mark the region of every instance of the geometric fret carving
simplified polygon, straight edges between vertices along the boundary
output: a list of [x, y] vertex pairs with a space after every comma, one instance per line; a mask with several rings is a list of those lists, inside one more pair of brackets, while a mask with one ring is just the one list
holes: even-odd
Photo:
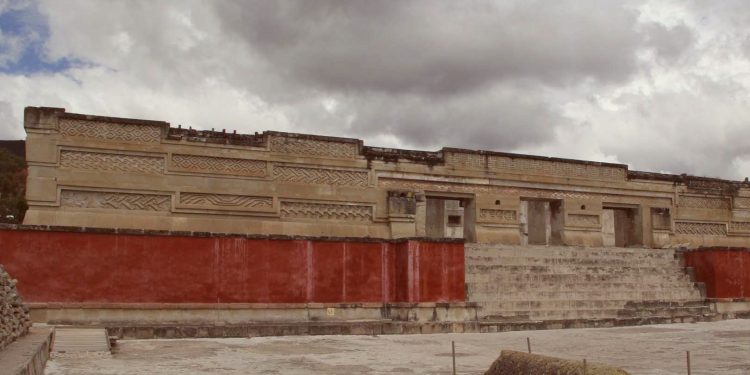
[[172, 157], [172, 166], [186, 171], [208, 173], [256, 177], [266, 177], [267, 162], [259, 160], [241, 159], [234, 158], [214, 157], [179, 154], [174, 154]]
[[369, 180], [369, 172], [357, 170], [298, 167], [286, 166], [275, 164], [273, 168], [273, 179], [278, 181], [297, 182], [312, 184], [319, 184], [345, 186], [350, 186], [367, 187]]
[[576, 177], [581, 178], [613, 180], [625, 180], [627, 173], [626, 168], [582, 163], [570, 163], [555, 161], [521, 158], [515, 158], [506, 156], [456, 152], [446, 152], [446, 165], [466, 169], [472, 169], [500, 171], [507, 171], [554, 176]]
[[737, 197], [735, 198], [734, 199], [734, 206], [735, 208], [744, 209], [750, 209], [750, 198]]
[[517, 224], [517, 218], [516, 211], [512, 210], [490, 209], [480, 209], [479, 219], [492, 222], [498, 223], [511, 224]]
[[582, 214], [567, 214], [566, 226], [583, 227], [600, 227], [600, 215]]
[[183, 193], [180, 193], [180, 204], [188, 206], [193, 206], [207, 208], [241, 208], [270, 209], [273, 205], [273, 199], [270, 197], [264, 197], [237, 195], [223, 194], [193, 193]]
[[[387, 177], [380, 177], [378, 180], [378, 186], [383, 188], [418, 191], [420, 190], [454, 192], [509, 195], [513, 195], [531, 198], [554, 199], [564, 199], [568, 198], [583, 199], [590, 199], [599, 198], [605, 201], [616, 201], [623, 198], [622, 196], [588, 192], [565, 191], [557, 190], [524, 188], [483, 184], [461, 183], [442, 181], [429, 181], [408, 179], [399, 179]], [[672, 200], [668, 198], [646, 197], [637, 197], [636, 199], [639, 203], [657, 206], [671, 206]]]
[[274, 152], [287, 153], [315, 156], [323, 156], [343, 158], [354, 158], [358, 156], [358, 147], [356, 143], [329, 141], [289, 137], [272, 136], [270, 143], [270, 150]]
[[90, 208], [100, 208], [130, 210], [161, 211], [169, 211], [171, 206], [171, 196], [166, 195], [131, 193], [107, 192], [70, 190], [62, 190], [61, 195], [61, 206], [67, 207]]
[[679, 205], [683, 207], [697, 208], [706, 209], [730, 209], [730, 203], [728, 199], [720, 198], [701, 197], [689, 196], [683, 196], [681, 195], [679, 199]]
[[372, 207], [365, 205], [335, 204], [312, 203], [304, 202], [281, 202], [280, 213], [282, 218], [300, 218], [307, 219], [330, 220], [367, 222], [372, 221]]
[[155, 174], [163, 173], [164, 169], [164, 161], [163, 157], [157, 157], [134, 155], [128, 155], [67, 150], [62, 150], [60, 154], [60, 166], [66, 168], [92, 170], [124, 172], [133, 172]]
[[160, 142], [162, 127], [155, 125], [143, 125], [123, 124], [106, 122], [75, 119], [61, 119], [59, 123], [60, 132], [64, 135], [69, 136], [94, 138], [119, 141], [148, 142], [146, 143]]
[[731, 232], [741, 232], [750, 233], [750, 222], [730, 222], [729, 227]]
[[675, 233], [679, 234], [698, 235], [720, 235], [725, 236], [727, 233], [727, 228], [725, 224], [717, 223], [688, 222], [687, 222], [675, 222]]

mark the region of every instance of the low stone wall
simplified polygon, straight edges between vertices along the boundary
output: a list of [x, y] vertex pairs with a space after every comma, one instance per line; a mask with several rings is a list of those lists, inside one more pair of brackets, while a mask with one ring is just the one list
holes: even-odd
[[585, 369], [582, 361], [574, 361], [539, 355], [507, 350], [503, 350], [498, 358], [485, 373], [485, 375], [545, 375], [549, 374], [566, 375], [578, 375], [582, 374], [595, 375], [628, 375], [629, 373], [621, 369], [602, 365], [587, 364]]
[[744, 247], [705, 247], [684, 252], [683, 255], [686, 267], [692, 268], [696, 280], [705, 284], [707, 297], [711, 299], [750, 299], [750, 248]]
[[0, 351], [18, 338], [27, 334], [31, 325], [31, 321], [28, 308], [24, 304], [16, 288], [16, 280], [12, 279], [0, 264]]
[[19, 289], [29, 303], [116, 303], [120, 304], [181, 303], [297, 303], [415, 303], [432, 302], [449, 303], [465, 301], [464, 244], [457, 240], [437, 240], [421, 238], [390, 240], [367, 238], [350, 238], [267, 236], [215, 233], [143, 231], [64, 227], [0, 226], [0, 261], [19, 281]]

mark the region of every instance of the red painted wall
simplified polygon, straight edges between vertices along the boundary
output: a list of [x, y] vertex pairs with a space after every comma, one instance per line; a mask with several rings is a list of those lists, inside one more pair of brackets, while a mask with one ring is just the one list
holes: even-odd
[[378, 242], [261, 239], [238, 237], [201, 237], [111, 234], [2, 229], [0, 233], [0, 262], [13, 277], [19, 280], [18, 287], [27, 302], [166, 303], [294, 303], [317, 302], [461, 302], [465, 300], [464, 283], [464, 244], [410, 240], [402, 242]]
[[697, 281], [705, 283], [707, 298], [750, 298], [750, 250], [739, 248], [704, 248], [684, 253], [686, 266], [694, 268]]

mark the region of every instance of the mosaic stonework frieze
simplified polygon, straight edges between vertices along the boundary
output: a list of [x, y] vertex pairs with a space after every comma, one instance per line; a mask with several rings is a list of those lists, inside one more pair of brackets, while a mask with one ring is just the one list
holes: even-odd
[[[378, 177], [378, 186], [386, 188], [418, 191], [421, 190], [489, 194], [512, 195], [530, 198], [555, 199], [565, 199], [570, 198], [590, 200], [597, 199], [616, 202], [620, 201], [623, 197], [599, 193], [526, 188], [483, 184], [474, 184], [447, 182], [441, 181], [424, 181], [409, 179], [402, 179], [383, 177]], [[649, 197], [636, 197], [633, 201], [643, 204], [647, 204], [655, 206], [671, 206], [671, 199], [667, 198]]]
[[730, 203], [728, 199], [722, 198], [706, 197], [684, 196], [680, 196], [679, 202], [680, 206], [685, 207], [693, 208], [710, 209], [730, 209]]
[[312, 156], [319, 156], [341, 158], [354, 158], [358, 156], [358, 147], [356, 143], [330, 141], [301, 138], [272, 136], [270, 143], [270, 150], [274, 152], [296, 154]]
[[186, 193], [184, 192], [179, 194], [179, 201], [181, 205], [190, 206], [201, 208], [239, 209], [254, 209], [267, 210], [273, 208], [273, 198], [269, 197], [264, 197], [226, 194], [194, 193]]
[[102, 171], [125, 172], [131, 172], [151, 174], [159, 174], [164, 172], [164, 158], [160, 157], [133, 155], [114, 154], [95, 152], [89, 152], [70, 150], [62, 150], [60, 154], [60, 165], [64, 168]]
[[750, 222], [730, 222], [729, 227], [730, 231], [735, 232], [739, 232], [750, 233]]
[[93, 121], [77, 119], [61, 119], [59, 125], [60, 132], [66, 136], [93, 138], [107, 140], [152, 143], [157, 143], [161, 141], [162, 128], [157, 125], [145, 125], [125, 124], [97, 121]]
[[174, 154], [172, 157], [172, 164], [173, 168], [185, 171], [214, 174], [221, 174], [242, 176], [249, 177], [265, 177], [267, 174], [267, 162], [260, 160], [203, 156], [182, 154]]
[[368, 222], [372, 221], [373, 215], [371, 206], [365, 205], [340, 204], [326, 203], [296, 202], [281, 202], [280, 213], [282, 218], [297, 218], [306, 219], [329, 220], [351, 221], [360, 222]]
[[567, 214], [566, 226], [583, 227], [600, 227], [600, 215], [582, 214]]
[[368, 171], [324, 168], [314, 168], [293, 166], [277, 165], [273, 165], [273, 180], [280, 181], [313, 184], [319, 184], [345, 186], [367, 187], [369, 182], [369, 175]]
[[742, 197], [736, 197], [732, 200], [734, 201], [734, 206], [735, 208], [744, 209], [750, 209], [750, 198]]
[[516, 211], [512, 210], [490, 209], [480, 209], [479, 215], [479, 219], [485, 221], [506, 224], [517, 224], [517, 215]]
[[447, 152], [446, 157], [446, 164], [455, 167], [471, 169], [487, 169], [495, 171], [504, 171], [568, 177], [615, 180], [624, 180], [627, 175], [626, 169], [612, 166], [587, 164], [583, 163], [568, 163], [556, 161], [510, 157], [506, 156], [453, 152]]
[[727, 235], [727, 228], [725, 224], [719, 223], [690, 222], [689, 222], [675, 222], [675, 234], [696, 235], [712, 235], [723, 236]]
[[129, 210], [154, 211], [170, 211], [171, 205], [171, 195], [112, 192], [89, 191], [71, 190], [62, 190], [60, 201], [62, 207], [91, 208]]

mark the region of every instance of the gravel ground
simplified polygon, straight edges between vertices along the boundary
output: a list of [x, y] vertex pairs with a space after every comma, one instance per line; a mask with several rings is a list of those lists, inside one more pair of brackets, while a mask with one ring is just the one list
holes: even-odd
[[526, 350], [526, 337], [531, 338], [532, 352], [571, 359], [582, 359], [619, 366], [634, 374], [686, 374], [685, 351], [691, 351], [692, 374], [727, 374], [750, 375], [750, 320], [727, 320], [722, 322], [644, 326], [620, 328], [555, 330], [476, 334], [392, 335], [382, 336], [310, 336], [231, 339], [120, 340], [112, 357], [58, 357], [48, 362], [46, 374], [172, 374], [201, 373], [224, 374], [451, 374], [451, 340], [456, 342], [456, 361], [459, 374], [483, 374], [502, 349]]

